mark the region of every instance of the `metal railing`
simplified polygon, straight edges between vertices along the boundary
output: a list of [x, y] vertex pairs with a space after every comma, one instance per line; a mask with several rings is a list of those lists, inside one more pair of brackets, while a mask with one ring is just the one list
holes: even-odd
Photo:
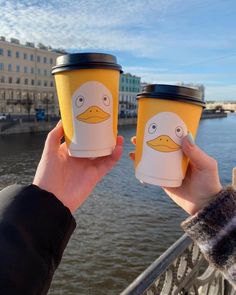
[[[236, 293], [231, 285], [222, 275], [219, 271], [209, 265], [203, 256], [198, 246], [185, 234], [178, 240], [157, 259], [141, 274], [119, 295], [235, 295]], [[236, 190], [236, 166], [232, 171], [232, 187]]]
[[219, 271], [208, 265], [205, 259], [201, 253], [197, 245], [193, 243], [191, 239], [185, 234], [168, 249], [141, 274], [135, 279], [133, 283], [124, 290], [120, 295], [175, 295], [179, 294], [184, 295], [231, 295], [235, 294], [232, 286], [223, 277]]

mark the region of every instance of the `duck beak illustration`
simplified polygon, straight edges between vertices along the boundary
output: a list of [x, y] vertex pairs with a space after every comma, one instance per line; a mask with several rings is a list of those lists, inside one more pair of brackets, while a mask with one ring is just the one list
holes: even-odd
[[76, 119], [83, 122], [87, 123], [94, 124], [102, 122], [106, 120], [110, 117], [110, 114], [102, 110], [100, 107], [96, 106], [92, 106], [87, 109], [87, 110], [80, 114], [76, 116]]
[[160, 152], [172, 152], [177, 151], [181, 149], [181, 146], [174, 142], [169, 136], [165, 135], [162, 135], [152, 140], [148, 141], [147, 140], [147, 145], [153, 149]]

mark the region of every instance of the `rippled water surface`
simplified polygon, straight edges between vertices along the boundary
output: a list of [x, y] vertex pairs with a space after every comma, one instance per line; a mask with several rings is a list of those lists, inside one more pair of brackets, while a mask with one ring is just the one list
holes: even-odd
[[[77, 227], [64, 254], [62, 261], [55, 275], [49, 294], [65, 294], [69, 295], [79, 294], [83, 295], [118, 294], [141, 272], [182, 234], [179, 224], [186, 217], [185, 213], [169, 200], [159, 187], [147, 185], [141, 185], [134, 177], [133, 165], [128, 156], [128, 152], [133, 149], [129, 139], [135, 132], [135, 127], [120, 128], [120, 132], [125, 138], [125, 144], [124, 155], [116, 167], [97, 187], [89, 199], [76, 213]], [[0, 188], [15, 182], [27, 184], [31, 182], [38, 161], [40, 157], [46, 134], [30, 135], [16, 135], [0, 137]], [[202, 148], [218, 160], [222, 182], [226, 184], [231, 182], [231, 170], [236, 164], [236, 117], [234, 114], [227, 117], [229, 118], [201, 120], [197, 141]]]

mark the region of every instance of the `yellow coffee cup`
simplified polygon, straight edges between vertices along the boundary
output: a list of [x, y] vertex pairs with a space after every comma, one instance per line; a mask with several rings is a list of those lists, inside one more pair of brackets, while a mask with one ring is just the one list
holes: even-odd
[[188, 87], [180, 86], [157, 84], [151, 84], [145, 86], [142, 92], [137, 95], [138, 103], [138, 115], [136, 141], [135, 166], [135, 172], [136, 178], [143, 182], [166, 187], [180, 187], [184, 178], [188, 163], [188, 159], [184, 155], [181, 148], [182, 140], [190, 131], [195, 139], [202, 111], [205, 106], [203, 99], [203, 93], [197, 89]]
[[55, 80], [65, 138], [68, 149], [69, 155], [76, 157], [97, 157], [110, 155], [115, 147], [117, 134], [118, 110], [119, 79], [121, 70], [121, 66], [117, 64], [116, 57], [110, 54], [98, 53], [77, 53], [73, 54], [67, 54], [57, 58], [56, 65], [52, 70], [52, 74], [55, 76]]

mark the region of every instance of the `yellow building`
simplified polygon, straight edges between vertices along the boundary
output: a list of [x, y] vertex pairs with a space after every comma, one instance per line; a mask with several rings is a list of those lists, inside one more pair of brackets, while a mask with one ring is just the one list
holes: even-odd
[[11, 38], [9, 42], [4, 37], [0, 37], [0, 114], [13, 115], [13, 116], [26, 115], [35, 115], [36, 109], [44, 109], [46, 115], [58, 115], [59, 111], [56, 92], [54, 85], [54, 80], [51, 74], [51, 69], [55, 64], [57, 56], [64, 54], [65, 52], [61, 50], [55, 50], [40, 43], [36, 48], [34, 43], [27, 42], [23, 45], [16, 39]]

